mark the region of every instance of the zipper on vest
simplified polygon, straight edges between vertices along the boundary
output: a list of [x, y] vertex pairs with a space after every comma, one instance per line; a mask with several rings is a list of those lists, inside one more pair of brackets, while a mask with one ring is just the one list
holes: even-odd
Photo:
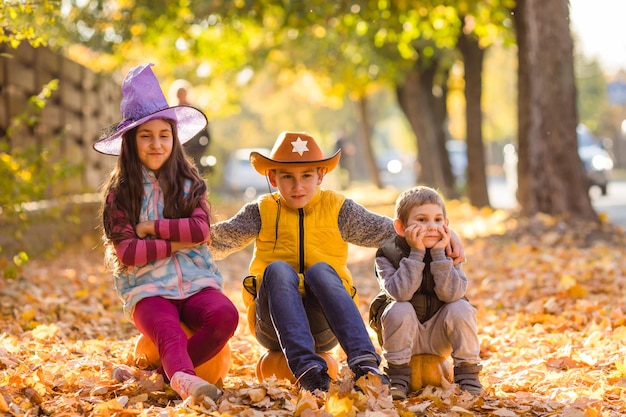
[[299, 244], [300, 248], [299, 253], [299, 260], [300, 268], [299, 272], [304, 275], [304, 252], [305, 248], [304, 243], [304, 212], [303, 208], [298, 208], [299, 220]]

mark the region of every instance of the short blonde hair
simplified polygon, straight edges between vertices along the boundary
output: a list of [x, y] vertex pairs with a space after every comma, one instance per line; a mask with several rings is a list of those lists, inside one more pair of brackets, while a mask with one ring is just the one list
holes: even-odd
[[397, 198], [395, 206], [395, 217], [400, 220], [406, 226], [411, 209], [416, 206], [420, 206], [426, 204], [438, 204], [442, 209], [444, 217], [446, 219], [446, 210], [444, 201], [442, 197], [435, 189], [425, 186], [416, 186], [402, 192]]

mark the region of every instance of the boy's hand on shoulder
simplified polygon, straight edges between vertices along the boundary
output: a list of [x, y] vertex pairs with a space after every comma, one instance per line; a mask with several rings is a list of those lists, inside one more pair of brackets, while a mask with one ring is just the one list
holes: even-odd
[[452, 230], [448, 229], [450, 232], [450, 244], [446, 248], [446, 254], [453, 260], [453, 264], [456, 265], [460, 263], [465, 261], [465, 250], [463, 245], [458, 235]]

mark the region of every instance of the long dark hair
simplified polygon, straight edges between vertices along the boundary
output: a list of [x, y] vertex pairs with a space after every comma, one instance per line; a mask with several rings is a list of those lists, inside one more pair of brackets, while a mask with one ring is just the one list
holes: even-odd
[[[138, 126], [124, 133], [120, 155], [116, 166], [102, 188], [103, 197], [100, 214], [104, 231], [104, 237], [105, 243], [114, 242], [120, 238], [114, 230], [115, 225], [112, 219], [112, 214], [120, 211], [124, 213], [128, 221], [134, 226], [139, 222], [142, 200], [144, 191], [143, 187], [142, 164], [139, 159], [136, 138]], [[207, 186], [193, 162], [188, 157], [178, 139], [176, 121], [169, 119], [162, 119], [172, 127], [173, 141], [172, 152], [158, 172], [159, 185], [163, 192], [164, 198], [164, 205], [163, 214], [165, 218], [177, 218], [190, 217], [193, 209], [200, 205], [210, 215], [207, 199]], [[191, 180], [191, 186], [186, 196], [184, 192], [185, 179]]]

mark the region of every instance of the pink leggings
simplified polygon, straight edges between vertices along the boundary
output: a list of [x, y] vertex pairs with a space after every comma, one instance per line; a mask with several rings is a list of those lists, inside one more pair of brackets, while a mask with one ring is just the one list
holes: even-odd
[[[137, 303], [133, 316], [136, 327], [157, 346], [161, 361], [161, 365], [157, 370], [168, 381], [175, 372], [181, 371], [191, 374], [195, 374], [194, 368], [204, 363], [220, 352], [227, 342], [233, 336], [238, 324], [238, 311], [232, 302], [219, 290], [207, 288], [183, 300], [173, 300], [160, 297], [152, 297], [146, 298]], [[188, 339], [181, 327], [180, 321], [195, 333]]]

